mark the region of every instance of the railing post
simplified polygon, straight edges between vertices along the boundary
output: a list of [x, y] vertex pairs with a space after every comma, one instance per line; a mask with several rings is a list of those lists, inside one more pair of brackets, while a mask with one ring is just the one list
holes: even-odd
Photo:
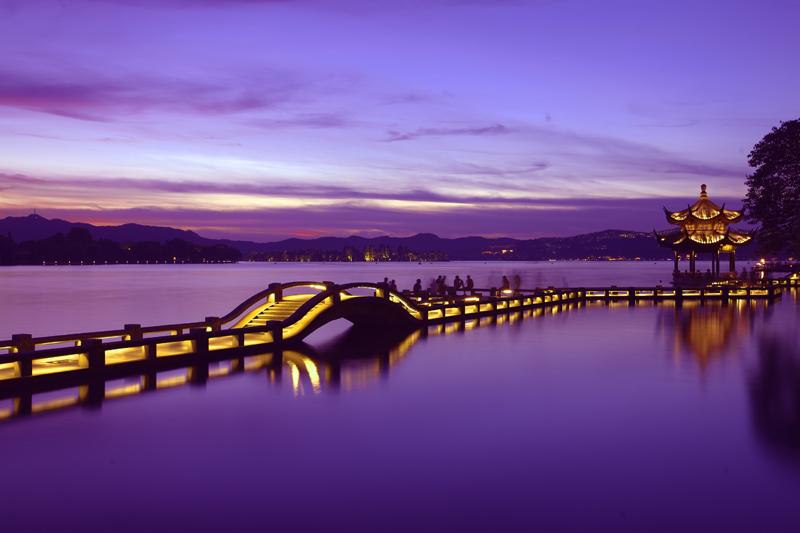
[[207, 354], [209, 350], [209, 341], [206, 328], [191, 328], [188, 333], [193, 336], [192, 345], [193, 352], [197, 354]]
[[266, 321], [266, 325], [272, 334], [273, 340], [273, 344], [277, 346], [282, 344], [283, 340], [283, 329], [281, 325], [281, 321], [276, 320]]
[[123, 336], [123, 340], [139, 340], [143, 338], [140, 324], [124, 324], [124, 330], [131, 333]]
[[102, 369], [105, 365], [105, 352], [102, 341], [101, 339], [86, 339], [81, 341], [80, 347], [85, 349], [85, 353], [79, 357], [79, 365], [82, 367], [87, 367], [91, 369]]
[[211, 331], [220, 331], [221, 329], [221, 325], [220, 318], [218, 317], [205, 317], [205, 322], [211, 329]]
[[[12, 334], [12, 340], [17, 342], [17, 346], [9, 351], [12, 353], [19, 353], [35, 351], [35, 345], [30, 334]], [[32, 359], [27, 357], [24, 359], [14, 363], [14, 373], [15, 377], [28, 377], [32, 376]]]
[[192, 343], [193, 350], [197, 359], [195, 364], [187, 369], [188, 381], [193, 385], [204, 386], [208, 379], [208, 360], [209, 342], [207, 328], [191, 328], [188, 333], [193, 336]]
[[332, 305], [335, 305], [341, 302], [340, 286], [337, 284], [329, 284], [329, 290], [333, 291], [331, 298]]
[[628, 290], [628, 297], [629, 307], [631, 307], [635, 306], [636, 301], [635, 292], [635, 288], [633, 287], [629, 287]]
[[279, 303], [282, 299], [282, 283], [272, 283], [268, 285], [268, 289], [274, 291], [274, 303]]
[[675, 302], [676, 308], [681, 308], [683, 303], [683, 289], [681, 288], [675, 288]]
[[283, 329], [280, 321], [274, 320], [266, 321], [266, 326], [269, 327], [273, 337], [273, 341], [272, 345], [273, 349], [272, 358], [269, 367], [269, 371], [271, 378], [278, 382], [282, 379], [283, 357]]
[[145, 359], [157, 359], [157, 343], [154, 341], [152, 341], [147, 343], [144, 347], [145, 353]]
[[722, 305], [724, 306], [728, 306], [729, 304], [730, 290], [728, 286], [722, 288]]

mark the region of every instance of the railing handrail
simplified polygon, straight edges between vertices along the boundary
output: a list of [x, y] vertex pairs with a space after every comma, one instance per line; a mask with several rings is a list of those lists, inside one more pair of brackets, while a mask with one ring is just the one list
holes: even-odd
[[[56, 344], [94, 339], [101, 339], [119, 337], [126, 337], [131, 335], [131, 331], [126, 329], [88, 332], [73, 334], [54, 335], [41, 337], [32, 337], [31, 341], [36, 345]], [[219, 319], [220, 325], [231, 322], [241, 315], [260, 300], [267, 297], [275, 292], [276, 288], [268, 288], [252, 296], [243, 302], [233, 310]], [[201, 327], [209, 327], [209, 323], [205, 321], [198, 321], [194, 322], [151, 326], [142, 326], [140, 330], [141, 334], [147, 334], [185, 330]], [[318, 282], [302, 281], [281, 284], [281, 289], [285, 290], [305, 286], [318, 286], [323, 284]], [[19, 341], [13, 340], [0, 341], [0, 349], [15, 348], [19, 346]]]
[[[448, 308], [452, 303], [439, 303], [434, 298], [420, 302], [399, 291], [390, 290], [382, 283], [366, 283], [360, 282], [338, 285], [327, 282], [302, 281], [274, 285], [250, 297], [223, 317], [215, 320], [214, 324], [226, 324], [240, 317], [255, 305], [276, 292], [301, 287], [325, 288], [307, 300], [288, 317], [281, 322], [281, 327], [289, 327], [300, 321], [309, 311], [338, 292], [349, 296], [348, 290], [359, 288], [388, 292], [387, 297], [395, 298], [413, 312], [423, 314], [429, 311]], [[14, 339], [0, 342], [0, 349], [18, 349], [23, 341], [37, 346], [120, 337], [120, 341], [104, 344], [105, 348], [144, 346], [152, 343], [153, 339], [163, 339], [159, 342], [177, 342], [185, 337], [177, 334], [166, 337], [151, 337], [139, 339], [124, 339], [133, 335], [174, 332], [181, 332], [194, 328], [210, 328], [213, 324], [207, 321], [140, 327], [136, 330], [123, 329], [29, 338], [24, 341]], [[588, 293], [601, 292], [610, 298], [612, 292], [628, 293], [628, 297], [635, 297], [637, 292], [647, 292], [659, 297], [665, 292], [675, 296], [698, 292], [702, 297], [710, 292], [715, 294], [744, 290], [748, 292], [761, 291], [772, 293], [783, 288], [780, 284], [743, 287], [718, 286], [704, 287], [627, 287], [623, 286], [519, 289], [513, 289], [511, 294], [503, 295], [501, 290], [495, 289], [500, 300], [533, 296], [563, 295], [567, 293], [583, 293], [583, 298], [596, 296]], [[482, 293], [493, 290], [477, 288], [469, 290], [476, 293], [441, 297], [447, 300], [477, 297], [482, 298], [471, 305], [487, 303]], [[70, 353], [82, 353], [81, 346], [40, 349], [40, 353], [49, 353], [53, 350], [66, 350]], [[234, 330], [242, 333], [268, 331], [264, 326], [253, 326]], [[208, 332], [210, 338], [230, 335], [230, 329]], [[0, 355], [0, 362], [10, 362], [16, 353]]]

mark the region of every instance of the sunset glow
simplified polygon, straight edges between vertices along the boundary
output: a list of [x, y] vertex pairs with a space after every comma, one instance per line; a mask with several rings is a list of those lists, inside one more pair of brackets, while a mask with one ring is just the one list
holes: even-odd
[[611, 228], [645, 230], [663, 226], [660, 206], [685, 204], [705, 182], [719, 201], [738, 208], [745, 193], [748, 151], [773, 126], [795, 117], [800, 74], [787, 59], [797, 47], [793, 29], [800, 10], [786, 2], [687, 2], [566, 2], [415, 0], [409, 2], [160, 0], [12, 0], [0, 3], [0, 214], [18, 216], [36, 211], [45, 217], [101, 224], [143, 223], [193, 229], [205, 236], [265, 241], [290, 235], [411, 234], [428, 231], [448, 238], [469, 235], [564, 236]]

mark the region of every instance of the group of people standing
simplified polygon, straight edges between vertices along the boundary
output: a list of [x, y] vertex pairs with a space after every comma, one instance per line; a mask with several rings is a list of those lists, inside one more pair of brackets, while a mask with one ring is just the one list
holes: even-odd
[[[422, 296], [426, 294], [430, 296], [455, 296], [462, 292], [465, 296], [474, 290], [475, 285], [473, 280], [469, 274], [463, 281], [457, 274], [454, 278], [451, 286], [447, 281], [447, 276], [439, 275], [435, 280], [432, 278], [427, 288], [423, 288], [422, 279], [417, 279], [413, 287], [412, 292], [414, 296]], [[502, 284], [499, 290], [509, 290], [511, 285], [508, 277], [504, 275], [502, 278]], [[387, 284], [389, 289], [393, 291], [398, 291], [395, 280], [391, 280], [384, 278], [383, 283]], [[519, 288], [519, 276], [515, 276], [515, 285]]]
[[[460, 276], [456, 275], [451, 286], [447, 284], [447, 276], [440, 275], [435, 280], [431, 280], [428, 290], [428, 293], [433, 296], [456, 296], [460, 290], [466, 295], [468, 291], [474, 290], [474, 282], [469, 274], [466, 276], [466, 280], [462, 280]], [[417, 279], [412, 291], [415, 296], [422, 295], [423, 291], [421, 279]]]

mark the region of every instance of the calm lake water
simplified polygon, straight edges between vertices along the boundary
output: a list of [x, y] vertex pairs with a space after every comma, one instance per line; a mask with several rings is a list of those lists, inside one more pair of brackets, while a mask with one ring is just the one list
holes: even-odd
[[[288, 358], [280, 380], [271, 379], [265, 370], [226, 375], [199, 387], [179, 386], [105, 401], [100, 409], [72, 407], [0, 421], [0, 502], [2, 531], [298, 531], [391, 532], [395, 531], [690, 532], [794, 532], [800, 518], [800, 341], [797, 293], [788, 290], [776, 304], [663, 306], [591, 305], [527, 317], [516, 316], [460, 332], [451, 327], [421, 335], [376, 331], [354, 335], [345, 324], [330, 323]], [[123, 323], [174, 323], [224, 315], [249, 296], [275, 281], [379, 281], [386, 276], [408, 289], [416, 279], [471, 274], [478, 287], [499, 285], [501, 275], [519, 275], [524, 286], [666, 286], [672, 263], [453, 263], [430, 265], [261, 264], [85, 267], [17, 267], [0, 269], [0, 339], [15, 333], [50, 334], [120, 328]], [[107, 392], [137, 381], [128, 379], [106, 385]], [[13, 410], [13, 400], [0, 400], [0, 413]], [[42, 402], [63, 397], [65, 393], [40, 394]], [[334, 367], [341, 376], [334, 384], [325, 379]]]

